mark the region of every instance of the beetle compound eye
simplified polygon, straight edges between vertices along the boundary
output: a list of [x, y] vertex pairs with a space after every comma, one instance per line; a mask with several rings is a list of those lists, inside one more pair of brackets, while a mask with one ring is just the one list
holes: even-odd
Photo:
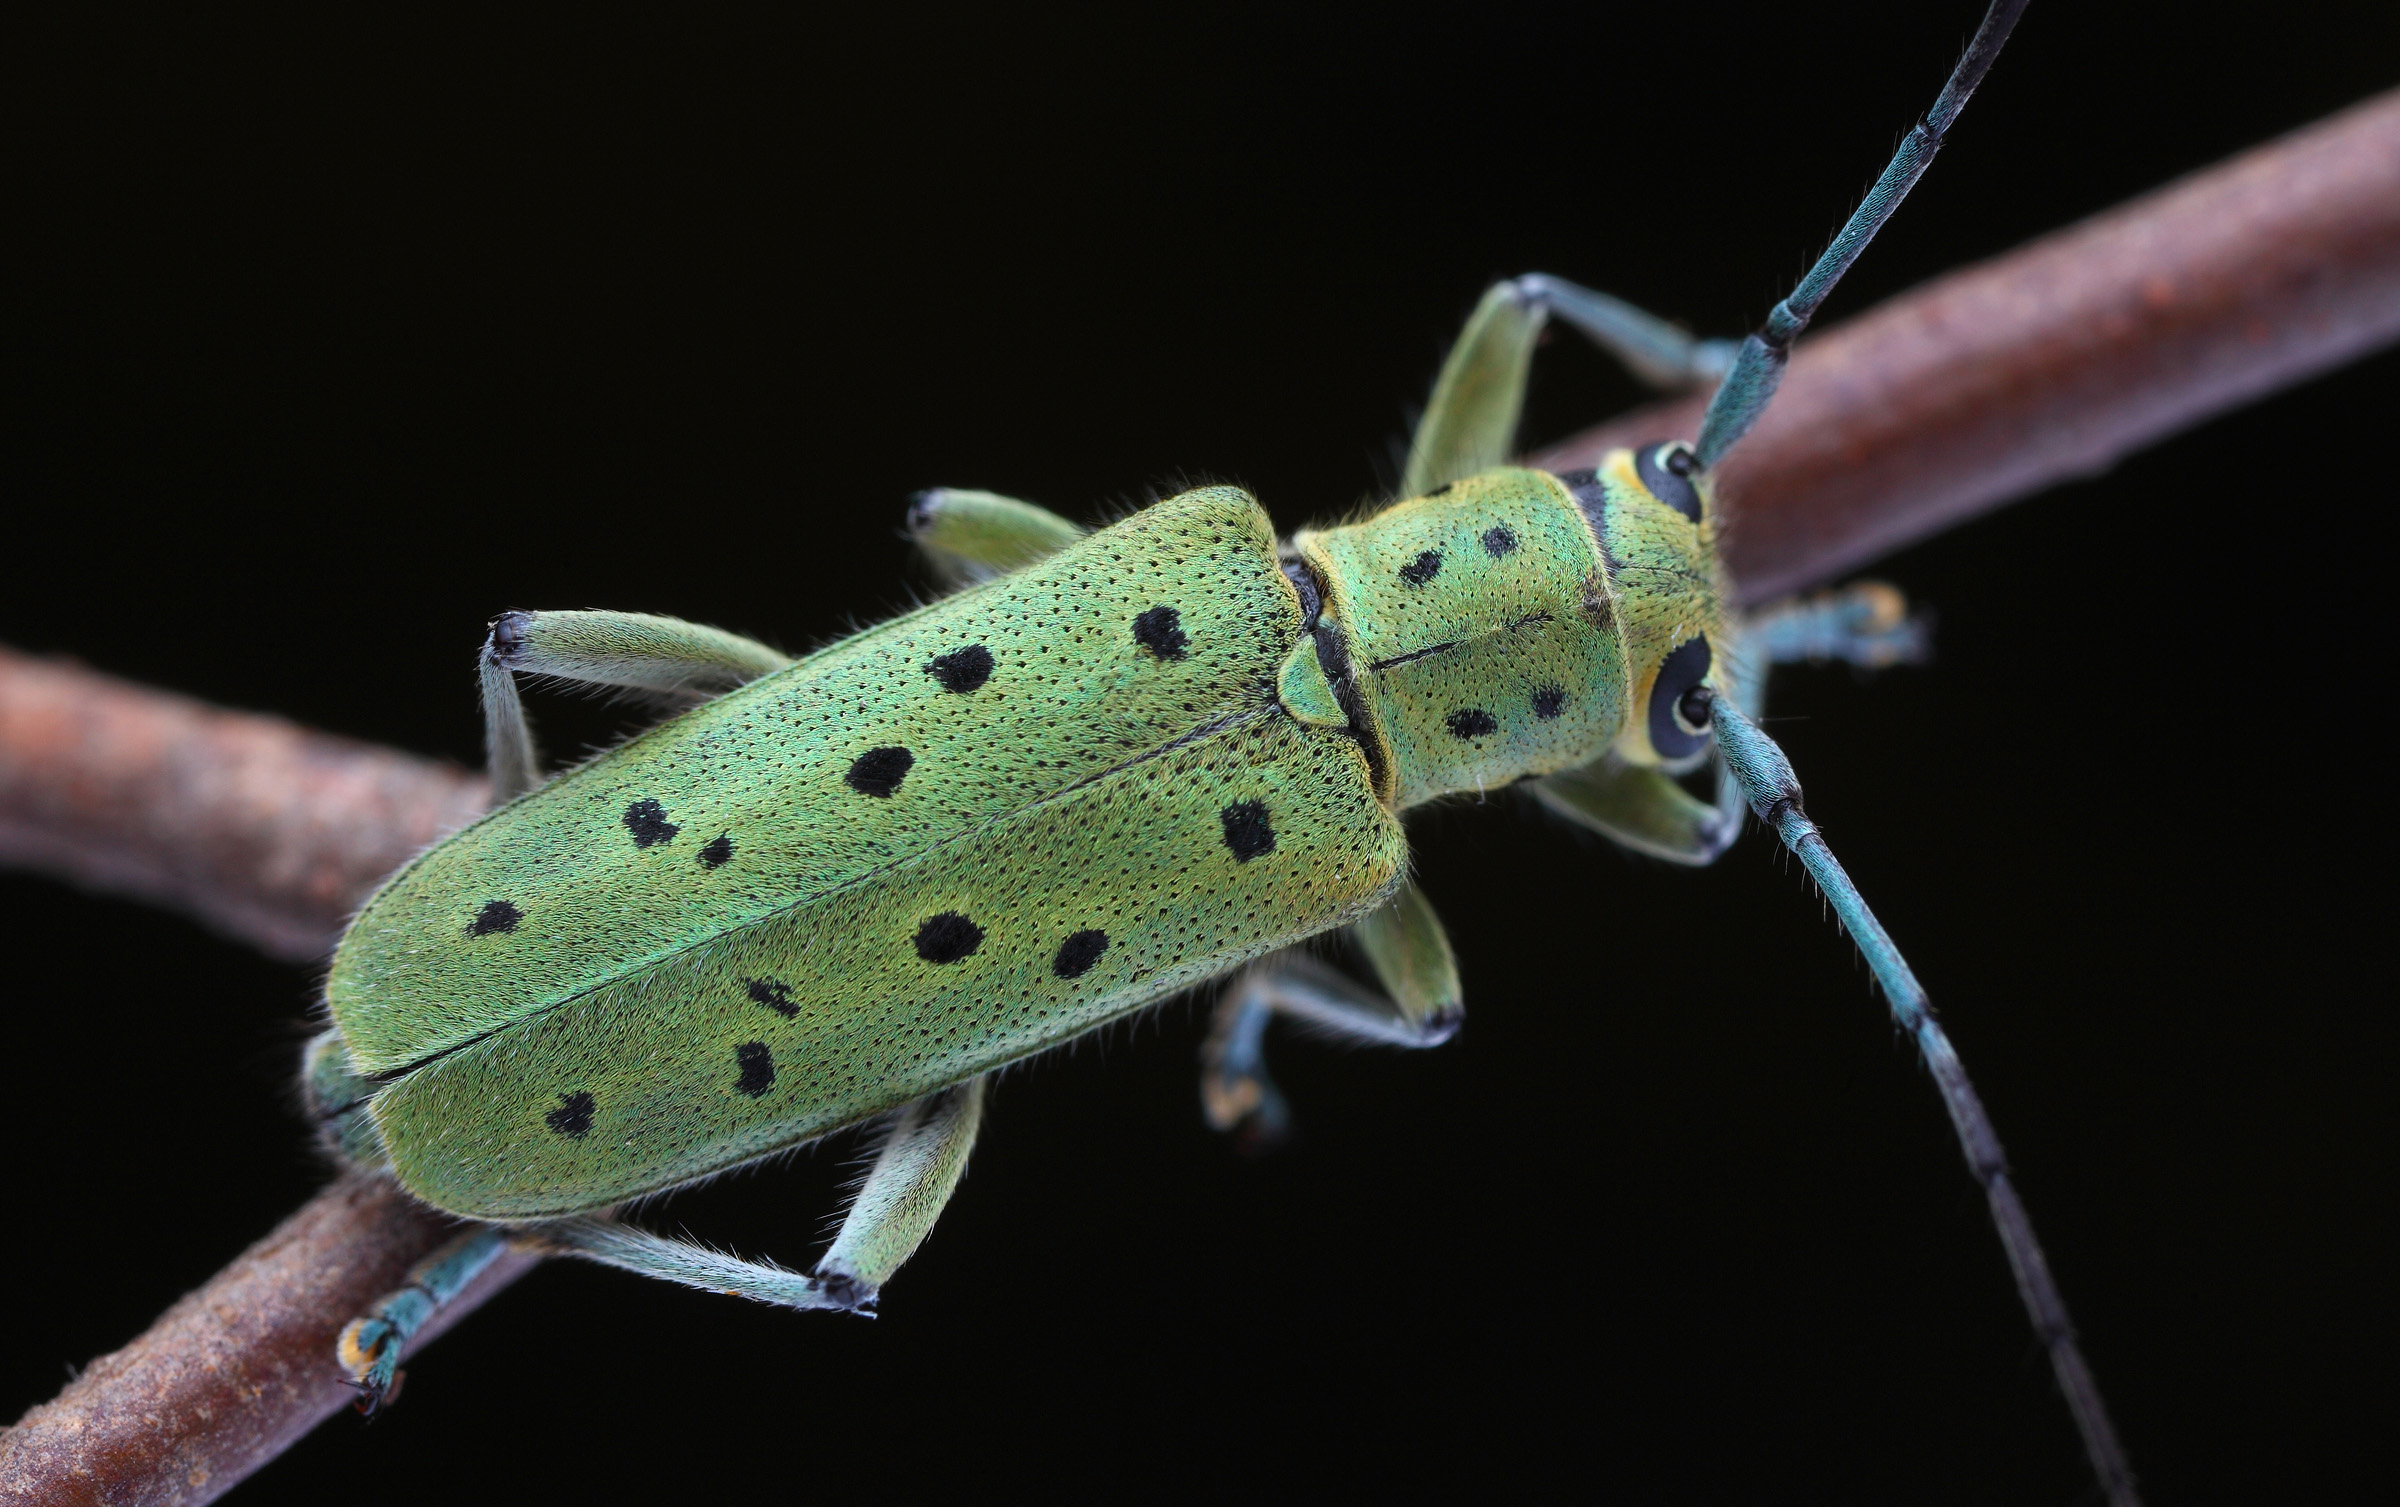
[[1705, 687], [1696, 686], [1683, 693], [1676, 703], [1676, 714], [1683, 727], [1695, 733], [1704, 733], [1709, 729], [1711, 722], [1711, 695]]
[[1691, 639], [1670, 653], [1660, 667], [1649, 700], [1648, 728], [1652, 746], [1663, 759], [1679, 759], [1699, 751], [1706, 744], [1706, 697], [1699, 697], [1701, 716], [1693, 722], [1700, 732], [1686, 726], [1686, 698], [1698, 689], [1712, 666], [1712, 653], [1705, 637]]
[[1698, 490], [1690, 478], [1697, 470], [1696, 458], [1688, 447], [1678, 441], [1647, 446], [1636, 452], [1636, 469], [1642, 484], [1655, 497], [1696, 523], [1702, 519], [1702, 503]]

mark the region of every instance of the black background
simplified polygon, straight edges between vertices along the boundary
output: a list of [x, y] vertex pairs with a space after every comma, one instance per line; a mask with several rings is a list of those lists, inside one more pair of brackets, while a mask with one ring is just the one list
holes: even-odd
[[[1469, 7], [1371, 22], [1192, 12], [1120, 20], [921, 11], [706, 25], [622, 5], [500, 25], [343, 11], [203, 21], [121, 12], [19, 51], [10, 164], [4, 639], [145, 681], [466, 762], [478, 748], [471, 654], [497, 609], [596, 605], [678, 613], [804, 647], [911, 600], [903, 500], [927, 483], [997, 487], [1085, 516], [1191, 476], [1243, 481], [1288, 528], [1375, 495], [1450, 335], [1489, 279], [1536, 268], [1585, 280], [1713, 333], [1752, 325], [1846, 212], [1973, 27], [1973, 5]], [[1634, 1501], [2072, 1502], [2088, 1491], [2077, 1449], [1933, 1092], [1803, 880], [1754, 835], [1706, 873], [1634, 861], [1499, 799], [1415, 818], [1422, 875], [1461, 952], [1473, 1018], [1450, 1047], [1413, 1057], [1280, 1043], [1300, 1140], [1251, 1163], [1200, 1126], [1194, 1008], [1179, 1003], [1006, 1080], [961, 1196], [872, 1323], [785, 1314], [572, 1265], [544, 1269], [415, 1360], [406, 1401], [371, 1429], [343, 1416], [242, 1488], [247, 1501], [401, 1502], [508, 1491], [565, 1501], [1040, 1490], [1132, 1496], [1576, 1492]], [[1819, 820], [1935, 993], [1994, 1111], [2129, 1446], [2159, 1502], [2325, 1498], [2389, 1422], [2390, 982], [2365, 964], [2378, 905], [2356, 873], [2380, 821], [2364, 726], [2389, 640], [2360, 523], [2390, 508], [2388, 354], [1890, 559], [1878, 569], [1941, 612], [1940, 663], [1866, 684], [1836, 670], [1788, 673], [1773, 709]], [[9, 1199], [0, 1416], [43, 1398], [306, 1198], [322, 1179], [286, 1089], [314, 981], [173, 917], [15, 875], [0, 881], [12, 961], [0, 1107]], [[1830, 321], [2390, 85], [2390, 8], [2332, 1], [2247, 9], [2233, 31], [2186, 7], [2037, 4], [1930, 177], [1827, 310]], [[661, 1218], [749, 1252], [809, 1258], [853, 1152], [847, 1145], [680, 1199]], [[1605, 362], [1562, 340], [1544, 358], [1527, 439], [1561, 434], [1638, 396]], [[555, 750], [605, 743], [627, 724], [603, 706], [547, 697], [534, 708]]]

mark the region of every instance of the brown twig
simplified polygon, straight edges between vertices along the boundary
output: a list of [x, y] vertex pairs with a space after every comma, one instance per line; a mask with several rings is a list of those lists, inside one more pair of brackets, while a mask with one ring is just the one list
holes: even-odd
[[92, 889], [130, 895], [183, 911], [276, 957], [302, 962], [324, 957], [347, 915], [378, 881], [431, 841], [473, 819], [485, 806], [485, 782], [446, 765], [307, 730], [282, 720], [226, 711], [0, 648], [0, 865], [42, 871]]
[[[1777, 401], [1724, 465], [1720, 485], [1737, 525], [1728, 536], [1729, 563], [1749, 605], [1822, 583], [1904, 545], [2061, 480], [2094, 473], [2161, 438], [2400, 339], [2400, 91], [2395, 91], [1989, 262], [1938, 278], [1798, 347]], [[1642, 408], [1546, 450], [1534, 463], [1562, 469], [1593, 464], [1609, 446], [1696, 433], [1704, 396]]]
[[[1777, 405], [1728, 465], [1725, 486], [1742, 511], [1733, 560], [1753, 601], [1816, 583], [2010, 498], [2089, 470], [2233, 405], [2325, 370], [2400, 336], [2400, 94], [2390, 95], [2003, 258], [1932, 283], [1803, 346]], [[480, 807], [481, 783], [439, 766], [0, 651], [0, 861], [171, 904], [288, 958], [319, 955], [346, 912], [385, 870]], [[341, 1181], [136, 1339], [0, 1437], [0, 1499], [47, 1502], [202, 1503], [274, 1456], [347, 1399], [329, 1355], [336, 1329], [444, 1237], [443, 1223], [381, 1184]], [[1608, 443], [1692, 431], [1698, 403], [1648, 408], [1546, 452], [1543, 464], [1585, 464]], [[515, 1257], [446, 1311], [454, 1321], [528, 1265]]]
[[[0, 1500], [60, 1507], [206, 1503], [277, 1455], [354, 1396], [331, 1361], [331, 1329], [401, 1283], [407, 1269], [456, 1229], [382, 1179], [343, 1177], [165, 1314], [134, 1344], [97, 1360], [54, 1401], [34, 1408], [0, 1439]], [[511, 1252], [429, 1323], [419, 1345], [531, 1267], [540, 1258]]]

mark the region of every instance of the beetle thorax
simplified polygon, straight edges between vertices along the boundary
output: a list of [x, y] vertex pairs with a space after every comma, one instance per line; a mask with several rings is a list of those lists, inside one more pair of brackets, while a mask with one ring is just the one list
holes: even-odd
[[1489, 471], [1346, 526], [1300, 533], [1292, 543], [1323, 589], [1324, 648], [1339, 657], [1362, 740], [1387, 770], [1388, 799], [1403, 808], [1446, 794], [1489, 790], [1610, 755], [1638, 764], [1684, 764], [1672, 727], [1654, 744], [1647, 714], [1651, 691], [1711, 651], [1674, 652], [1696, 641], [1728, 642], [1711, 523], [1692, 517], [1651, 491], [1635, 453], [1620, 451], [1596, 471], [1563, 476], [1517, 468]]
[[1609, 745], [1625, 720], [1625, 667], [1614, 620], [1613, 593], [1598, 540], [1566, 485], [1546, 472], [1512, 469], [1484, 473], [1347, 526], [1299, 534], [1294, 547], [1324, 585], [1323, 619], [1336, 630], [1365, 738], [1388, 762], [1390, 799], [1401, 808], [1448, 793], [1489, 789], [1584, 762]]

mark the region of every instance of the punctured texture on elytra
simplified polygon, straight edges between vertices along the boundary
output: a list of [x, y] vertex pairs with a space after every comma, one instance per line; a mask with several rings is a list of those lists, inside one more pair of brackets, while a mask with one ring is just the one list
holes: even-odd
[[[865, 1118], [1049, 1046], [1303, 936], [1355, 919], [1386, 897], [1406, 866], [1404, 838], [1349, 731], [1296, 723], [1276, 702], [1274, 672], [1301, 631], [1301, 609], [1263, 510], [1238, 488], [1204, 488], [1157, 504], [1034, 565], [878, 626], [681, 716], [530, 794], [420, 858], [373, 898], [335, 954], [327, 995], [357, 1071], [384, 1079], [370, 1109], [394, 1171], [417, 1196], [463, 1216], [516, 1220], [587, 1210], [708, 1174]], [[515, 916], [507, 929], [478, 924], [499, 905]]]

